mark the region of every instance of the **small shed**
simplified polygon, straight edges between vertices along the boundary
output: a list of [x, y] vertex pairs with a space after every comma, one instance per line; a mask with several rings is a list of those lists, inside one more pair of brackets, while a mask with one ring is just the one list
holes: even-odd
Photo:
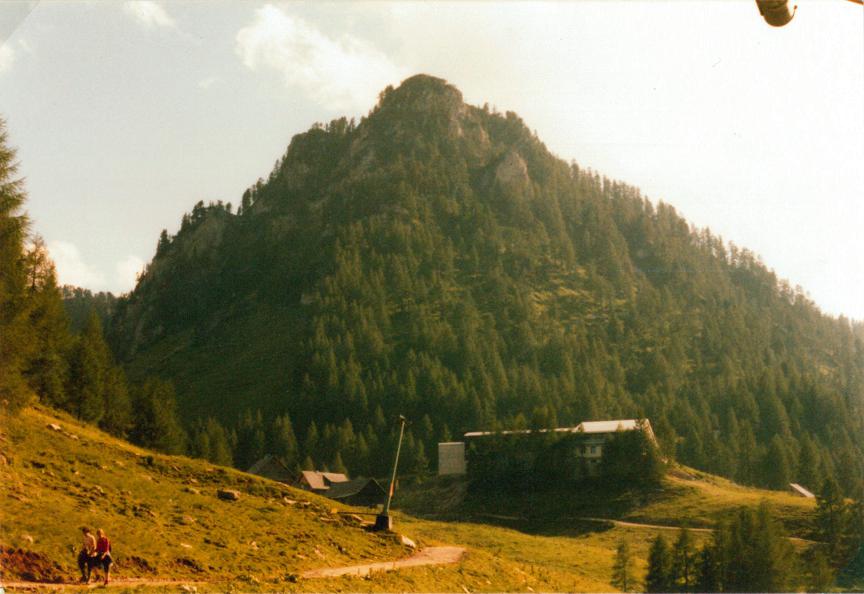
[[811, 499], [815, 499], [816, 497], [813, 493], [801, 485], [796, 483], [790, 483], [789, 488], [790, 492], [800, 497]]
[[250, 467], [246, 472], [284, 483], [289, 484], [293, 481], [294, 474], [283, 464], [279, 458], [271, 454], [267, 454]]
[[351, 505], [360, 506], [373, 507], [384, 502], [386, 496], [386, 492], [377, 480], [373, 478], [358, 477], [352, 480], [336, 483], [330, 486], [331, 487], [322, 493], [327, 497]]

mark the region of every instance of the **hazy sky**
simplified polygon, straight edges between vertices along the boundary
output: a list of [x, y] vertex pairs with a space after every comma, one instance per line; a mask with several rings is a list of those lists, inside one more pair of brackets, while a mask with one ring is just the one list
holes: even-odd
[[673, 204], [685, 218], [755, 252], [782, 277], [804, 288], [825, 311], [864, 320], [864, 32], [862, 8], [843, 0], [801, 0], [794, 22], [779, 30], [764, 24], [753, 1], [593, 2], [437, 4], [416, 1], [389, 3], [42, 2], [0, 3], [0, 106], [26, 178], [33, 228], [48, 242], [62, 282], [115, 291], [130, 290], [137, 270], [153, 255], [160, 230], [177, 231], [181, 215], [200, 199], [238, 203], [244, 189], [269, 172], [293, 136], [317, 121], [368, 113], [381, 89], [419, 71], [439, 76], [461, 88], [468, 102], [516, 111], [556, 155], [639, 187], [653, 200]]

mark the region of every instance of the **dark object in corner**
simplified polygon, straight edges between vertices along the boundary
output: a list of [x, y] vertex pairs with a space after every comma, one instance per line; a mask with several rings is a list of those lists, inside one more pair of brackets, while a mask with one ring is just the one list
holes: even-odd
[[790, 10], [789, 0], [755, 0], [761, 15], [768, 24], [774, 27], [781, 27], [789, 23], [794, 16], [797, 9], [797, 5], [793, 5]]

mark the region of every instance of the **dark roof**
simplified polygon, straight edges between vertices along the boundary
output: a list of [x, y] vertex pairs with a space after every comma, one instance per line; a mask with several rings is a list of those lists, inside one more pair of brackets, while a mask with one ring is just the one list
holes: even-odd
[[383, 487], [373, 478], [367, 478], [359, 477], [349, 481], [332, 484], [326, 492], [326, 496], [333, 499], [340, 499], [350, 497], [364, 491], [379, 494], [385, 494]]
[[250, 467], [246, 472], [283, 482], [290, 482], [293, 474], [277, 457], [270, 454], [267, 454]]

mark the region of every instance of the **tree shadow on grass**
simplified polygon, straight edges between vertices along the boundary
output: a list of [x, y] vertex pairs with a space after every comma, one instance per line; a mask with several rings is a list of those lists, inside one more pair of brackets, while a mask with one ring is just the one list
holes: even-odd
[[486, 484], [470, 484], [457, 506], [451, 500], [444, 511], [436, 509], [436, 498], [429, 498], [420, 505], [402, 508], [412, 515], [444, 522], [471, 522], [508, 528], [532, 535], [576, 537], [611, 530], [614, 526], [612, 520], [625, 518], [631, 512], [650, 504], [675, 497], [674, 493], [659, 487], [634, 488], [603, 484], [598, 481], [583, 481], [569, 485], [546, 486], [518, 489]]

